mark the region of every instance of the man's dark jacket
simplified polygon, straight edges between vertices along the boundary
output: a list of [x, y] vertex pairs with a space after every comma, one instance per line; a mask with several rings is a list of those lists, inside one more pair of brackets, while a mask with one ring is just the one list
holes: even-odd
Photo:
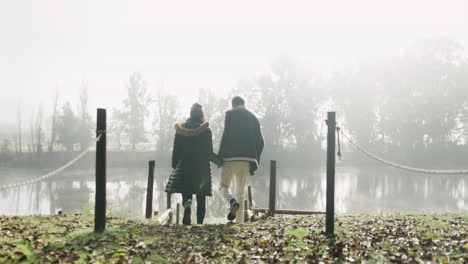
[[264, 147], [264, 142], [259, 122], [255, 115], [253, 114], [244, 107], [238, 107], [234, 109], [226, 112], [224, 130], [221, 141], [219, 152], [219, 157], [224, 159], [229, 158], [248, 158], [256, 160], [257, 163], [252, 162], [251, 167], [251, 172], [256, 170]]

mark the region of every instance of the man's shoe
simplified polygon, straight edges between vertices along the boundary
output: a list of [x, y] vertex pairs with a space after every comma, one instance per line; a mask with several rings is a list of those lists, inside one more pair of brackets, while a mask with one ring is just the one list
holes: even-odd
[[235, 199], [231, 199], [230, 203], [230, 205], [231, 203], [229, 212], [227, 216], [227, 219], [230, 221], [234, 220], [236, 217], [237, 210], [239, 209], [240, 205]]
[[183, 205], [184, 209], [184, 213], [183, 217], [182, 222], [184, 225], [190, 225], [191, 223], [191, 203], [192, 203], [191, 199], [188, 199]]

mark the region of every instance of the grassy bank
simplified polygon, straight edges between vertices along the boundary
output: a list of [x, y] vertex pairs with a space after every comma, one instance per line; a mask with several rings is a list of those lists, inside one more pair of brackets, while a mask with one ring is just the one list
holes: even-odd
[[337, 217], [335, 240], [328, 239], [322, 232], [324, 228], [324, 216], [298, 217], [278, 217], [241, 225], [227, 225], [161, 226], [152, 221], [146, 221], [112, 218], [108, 220], [107, 232], [99, 235], [92, 233], [93, 216], [58, 216], [0, 217], [0, 263], [15, 263], [19, 262], [42, 263], [144, 263], [148, 262], [161, 263], [314, 263], [353, 262], [384, 263], [388, 262], [403, 263], [468, 263], [468, 214], [420, 214], [415, 215], [346, 215]]

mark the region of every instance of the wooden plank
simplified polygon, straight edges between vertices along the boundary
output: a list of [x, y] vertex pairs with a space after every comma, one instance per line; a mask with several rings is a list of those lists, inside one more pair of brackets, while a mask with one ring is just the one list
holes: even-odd
[[157, 220], [158, 223], [161, 224], [168, 223], [168, 221], [172, 214], [172, 209], [170, 208], [166, 210]]
[[[325, 214], [325, 212], [313, 211], [294, 210], [280, 209], [276, 209], [275, 212], [277, 214], [281, 214], [300, 215], [308, 215], [321, 214]], [[266, 208], [255, 208], [253, 209], [254, 213], [268, 213], [268, 209]]]
[[251, 212], [253, 211], [249, 209], [244, 213], [246, 213], [248, 221], [252, 222], [255, 221], [255, 216], [253, 212]]

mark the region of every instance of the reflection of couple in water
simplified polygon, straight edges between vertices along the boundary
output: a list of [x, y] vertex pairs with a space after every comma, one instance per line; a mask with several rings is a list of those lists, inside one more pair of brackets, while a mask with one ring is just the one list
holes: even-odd
[[[244, 219], [244, 194], [245, 184], [248, 176], [253, 174], [258, 167], [264, 143], [258, 119], [249, 111], [245, 107], [244, 101], [241, 97], [237, 96], [232, 99], [232, 109], [226, 112], [224, 128], [219, 151], [217, 155], [213, 152], [212, 135], [208, 122], [204, 117], [202, 106], [196, 103], [191, 107], [190, 117], [186, 122], [176, 124], [175, 128], [176, 132], [172, 156], [172, 172], [166, 187], [166, 192], [182, 194], [184, 211], [183, 224], [187, 225], [191, 224], [191, 215], [192, 195], [196, 194], [197, 204], [197, 223], [202, 225], [205, 215], [205, 198], [212, 195], [212, 186], [210, 160], [222, 168], [220, 187], [221, 194], [229, 204], [229, 211], [227, 217], [229, 221], [236, 219], [236, 223], [242, 223]], [[231, 194], [229, 190], [233, 178], [235, 178], [235, 196]]]

